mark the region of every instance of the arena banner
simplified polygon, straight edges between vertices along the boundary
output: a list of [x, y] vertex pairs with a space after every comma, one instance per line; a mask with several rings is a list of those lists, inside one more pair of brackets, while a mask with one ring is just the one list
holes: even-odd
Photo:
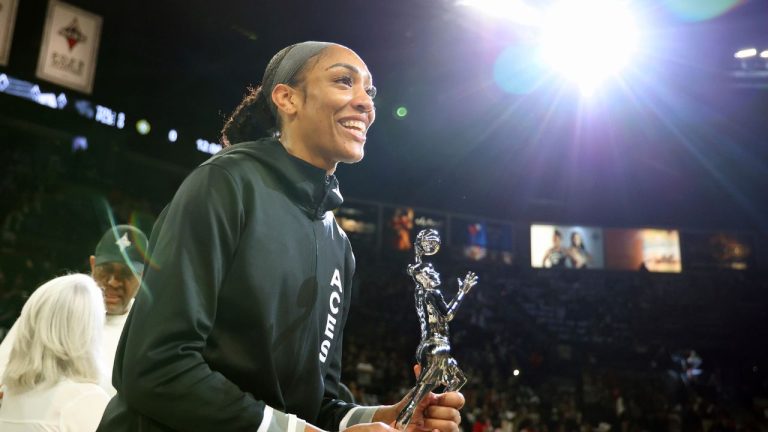
[[372, 204], [349, 201], [345, 201], [343, 205], [335, 211], [335, 216], [338, 224], [345, 232], [354, 246], [365, 246], [371, 248], [376, 245], [379, 223], [378, 219], [379, 215], [379, 206]]
[[531, 241], [531, 267], [538, 268], [600, 269], [604, 268], [604, 256], [603, 233], [602, 228], [567, 225], [555, 225], [533, 224], [530, 231]]
[[52, 0], [49, 3], [36, 74], [41, 79], [88, 94], [92, 92], [96, 66], [102, 23], [101, 17], [63, 2]]
[[4, 66], [8, 64], [8, 62], [13, 36], [18, 0], [0, 0], [0, 65]]
[[486, 224], [481, 221], [456, 217], [451, 217], [451, 246], [455, 252], [455, 256], [473, 261], [481, 261], [485, 259], [488, 253], [488, 241]]
[[451, 236], [453, 249], [458, 252], [459, 257], [473, 261], [481, 261], [509, 265], [513, 264], [514, 256], [514, 244], [512, 238], [512, 224], [504, 223], [489, 222], [460, 217], [451, 217]]
[[510, 265], [514, 264], [515, 254], [514, 239], [513, 234], [514, 230], [512, 224], [504, 223], [488, 222], [486, 224], [489, 253], [488, 258], [491, 262]]
[[678, 273], [682, 271], [682, 264], [680, 246], [680, 236], [678, 230], [656, 229], [605, 229], [605, 254], [606, 268], [620, 270], [645, 270], [653, 272], [659, 272]]
[[385, 239], [385, 246], [389, 249], [393, 249], [397, 251], [408, 251], [412, 249], [415, 236], [419, 231], [430, 228], [435, 229], [439, 232], [443, 242], [446, 242], [446, 237], [447, 219], [445, 215], [433, 212], [427, 212], [408, 207], [384, 207], [384, 213]]
[[720, 232], [714, 233], [682, 233], [682, 245], [685, 258], [684, 262], [686, 267], [692, 270], [726, 269], [733, 270], [746, 270], [754, 265], [754, 240], [749, 236], [744, 234]]

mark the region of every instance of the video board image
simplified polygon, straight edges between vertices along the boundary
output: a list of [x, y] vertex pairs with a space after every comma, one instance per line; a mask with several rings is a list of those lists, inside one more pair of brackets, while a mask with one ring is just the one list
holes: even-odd
[[683, 241], [685, 256], [685, 264], [688, 269], [707, 269], [714, 268], [734, 270], [748, 270], [753, 264], [754, 241], [749, 236], [741, 234], [720, 232], [721, 233], [683, 233]]
[[454, 246], [460, 248], [462, 257], [472, 261], [485, 261], [507, 265], [511, 265], [514, 260], [514, 250], [512, 238], [512, 226], [509, 224], [489, 222], [474, 221], [462, 218], [451, 218], [452, 242]]
[[385, 231], [385, 244], [397, 251], [410, 251], [413, 247], [413, 242], [416, 234], [423, 229], [433, 228], [437, 230], [443, 239], [445, 239], [445, 233], [443, 232], [446, 226], [446, 220], [445, 216], [427, 212], [417, 211], [409, 207], [384, 208], [384, 225], [388, 227]]
[[353, 244], [364, 244], [368, 246], [375, 246], [378, 227], [378, 211], [377, 207], [369, 204], [350, 202], [345, 202], [342, 206], [334, 212], [338, 224], [345, 232]]
[[538, 268], [603, 269], [604, 265], [603, 234], [600, 228], [576, 226], [533, 224], [531, 228], [531, 267]]
[[645, 270], [653, 272], [661, 272], [678, 273], [682, 271], [682, 265], [680, 247], [680, 238], [678, 230], [650, 229], [605, 229], [605, 246], [606, 268], [620, 270]]

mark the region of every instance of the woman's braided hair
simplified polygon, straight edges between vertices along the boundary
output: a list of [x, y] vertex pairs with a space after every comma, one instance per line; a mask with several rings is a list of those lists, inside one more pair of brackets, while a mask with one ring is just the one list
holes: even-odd
[[[272, 90], [263, 88], [265, 83], [274, 81], [278, 68], [291, 50], [297, 46], [309, 43], [305, 43], [292, 45], [282, 49], [271, 59], [265, 70], [264, 78], [261, 85], [254, 87], [249, 87], [245, 96], [225, 122], [221, 131], [221, 142], [226, 147], [240, 142], [249, 141], [268, 134], [279, 136], [280, 126], [280, 119], [271, 103], [271, 94], [264, 93]], [[296, 87], [302, 84], [309, 60], [319, 56], [321, 50], [315, 52], [308, 57], [297, 62], [294, 54], [293, 63], [299, 67], [286, 82], [289, 86]]]
[[245, 96], [226, 121], [221, 131], [221, 142], [225, 147], [240, 142], [252, 140], [264, 134], [264, 130], [268, 133], [276, 133], [278, 128], [277, 121], [271, 111], [262, 92], [262, 86], [249, 87]]

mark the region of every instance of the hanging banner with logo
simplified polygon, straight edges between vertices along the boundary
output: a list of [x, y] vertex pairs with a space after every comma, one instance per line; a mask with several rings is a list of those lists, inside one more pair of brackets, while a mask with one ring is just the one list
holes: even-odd
[[92, 91], [102, 23], [101, 17], [63, 2], [50, 0], [36, 74], [41, 79], [88, 94]]
[[16, 15], [17, 0], [0, 0], [0, 65], [7, 65], [11, 46]]

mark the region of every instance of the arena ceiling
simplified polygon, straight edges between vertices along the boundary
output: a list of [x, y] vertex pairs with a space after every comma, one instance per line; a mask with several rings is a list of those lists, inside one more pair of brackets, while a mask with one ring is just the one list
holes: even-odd
[[[216, 140], [223, 116], [237, 104], [247, 85], [258, 84], [269, 57], [281, 47], [303, 40], [327, 40], [342, 43], [357, 51], [368, 64], [378, 88], [378, 120], [369, 134], [366, 158], [361, 164], [339, 168], [343, 192], [348, 196], [519, 220], [554, 220], [586, 224], [675, 226], [768, 229], [768, 134], [768, 81], [751, 81], [749, 86], [733, 77], [735, 51], [748, 45], [768, 50], [768, 2], [761, 0], [701, 2], [730, 4], [709, 18], [682, 16], [674, 7], [687, 0], [634, 1], [647, 17], [644, 32], [654, 42], [645, 47], [651, 58], [595, 97], [589, 98], [553, 78], [520, 92], [505, 92], [497, 80], [499, 56], [530, 41], [530, 31], [525, 26], [480, 14], [451, 0], [224, 1], [220, 2], [158, 1], [101, 2], [93, 0], [70, 0], [72, 4], [103, 16], [103, 33], [92, 99], [179, 129], [182, 134]], [[29, 0], [20, 5], [10, 70], [32, 79], [47, 1]], [[402, 105], [408, 108], [408, 116], [399, 119], [393, 112]], [[542, 8], [554, 1], [527, 2]]]

